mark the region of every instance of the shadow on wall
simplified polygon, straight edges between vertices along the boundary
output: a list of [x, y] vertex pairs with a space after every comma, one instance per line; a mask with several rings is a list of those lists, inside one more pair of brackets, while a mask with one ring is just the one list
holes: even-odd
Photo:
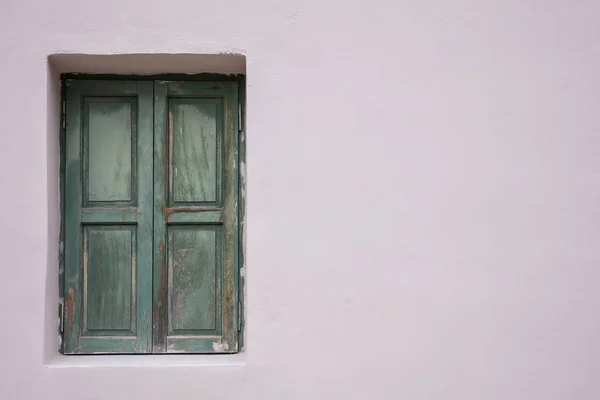
[[72, 54], [55, 54], [48, 57], [48, 63], [53, 70], [58, 73], [111, 74], [121, 74], [144, 75], [169, 73], [170, 74], [189, 74], [208, 73], [231, 74], [246, 74], [246, 56], [237, 54], [126, 54], [104, 55]]

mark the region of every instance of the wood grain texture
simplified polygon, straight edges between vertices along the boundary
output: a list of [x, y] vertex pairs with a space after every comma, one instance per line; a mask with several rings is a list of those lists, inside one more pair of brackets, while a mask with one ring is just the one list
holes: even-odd
[[133, 224], [138, 223], [138, 209], [134, 207], [122, 208], [118, 207], [104, 208], [99, 208], [96, 207], [92, 208], [81, 208], [81, 220], [82, 224], [111, 223]]
[[168, 317], [169, 325], [169, 335], [183, 333], [189, 334], [214, 332], [217, 327], [216, 319], [218, 311], [217, 296], [217, 254], [220, 250], [217, 243], [217, 237], [218, 233], [215, 229], [198, 227], [169, 228], [168, 253], [168, 269], [169, 313]]
[[80, 209], [82, 203], [81, 156], [81, 111], [82, 107], [81, 100], [81, 89], [67, 81], [66, 99], [65, 168], [65, 267], [64, 289], [65, 293], [64, 318], [64, 354], [76, 354], [81, 353], [81, 327], [80, 322], [82, 318], [82, 268], [80, 260], [81, 248], [82, 243]]
[[114, 227], [92, 227], [85, 227], [84, 234], [83, 258], [84, 278], [84, 335], [100, 333], [104, 335], [118, 335], [124, 333], [131, 334], [135, 332], [135, 243], [134, 230], [130, 228]]
[[135, 148], [132, 153], [132, 143], [135, 139], [135, 99], [126, 98], [102, 98], [90, 97], [84, 99], [84, 151], [87, 156], [85, 161], [87, 202], [129, 202], [132, 198], [132, 178], [134, 166], [132, 162], [135, 158]]
[[220, 150], [218, 145], [220, 141], [220, 133], [217, 128], [219, 124], [218, 117], [218, 101], [207, 99], [174, 99], [169, 102], [170, 106], [169, 112], [170, 136], [169, 144], [172, 159], [170, 163], [171, 169], [169, 176], [173, 203], [211, 203], [217, 201], [219, 157]]
[[168, 223], [181, 224], [222, 224], [223, 220], [222, 210], [217, 211], [205, 211], [201, 212], [193, 211], [173, 212], [168, 214]]
[[163, 81], [156, 81], [154, 85], [154, 161], [153, 165], [154, 171], [153, 246], [153, 320], [153, 337], [152, 352], [156, 354], [166, 353], [167, 345], [167, 290], [168, 286], [167, 279], [167, 250], [166, 223], [167, 213], [165, 212], [168, 200], [167, 185], [168, 174], [167, 165], [168, 156], [167, 135], [167, 83]]
[[[236, 207], [237, 197], [237, 113], [233, 112], [237, 99], [237, 84], [233, 82], [168, 82], [160, 81], [155, 83], [155, 177], [167, 177], [164, 182], [155, 181], [155, 201], [154, 240], [155, 244], [154, 281], [155, 338], [153, 352], [158, 353], [212, 353], [237, 351], [237, 257], [236, 253], [237, 229]], [[166, 329], [160, 325], [166, 320]]]
[[221, 351], [238, 352], [238, 319], [239, 303], [238, 299], [239, 261], [239, 220], [238, 216], [239, 196], [239, 158], [238, 113], [238, 97], [237, 85], [231, 89], [230, 95], [224, 98], [225, 131], [224, 146], [224, 186], [223, 213], [224, 217], [223, 232], [223, 276], [222, 291], [224, 297], [222, 311], [222, 336]]
[[136, 353], [152, 353], [152, 299], [153, 245], [153, 186], [154, 182], [153, 169], [153, 125], [154, 110], [153, 87], [152, 82], [137, 82], [138, 99], [137, 146], [137, 168], [136, 181], [139, 188], [137, 192], [138, 214], [137, 237], [137, 261], [138, 265], [136, 277], [137, 299], [137, 332]]

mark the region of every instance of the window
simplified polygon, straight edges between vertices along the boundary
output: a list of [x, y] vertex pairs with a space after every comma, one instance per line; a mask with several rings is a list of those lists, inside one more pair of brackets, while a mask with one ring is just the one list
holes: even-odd
[[239, 272], [238, 163], [238, 81], [89, 80], [67, 79], [65, 83], [63, 168], [64, 194], [64, 314], [62, 323], [64, 354], [125, 353], [229, 353], [238, 351], [239, 318], [238, 285]]

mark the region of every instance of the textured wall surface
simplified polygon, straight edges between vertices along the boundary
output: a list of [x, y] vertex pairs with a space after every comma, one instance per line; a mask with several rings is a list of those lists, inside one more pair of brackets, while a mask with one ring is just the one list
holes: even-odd
[[[589, 0], [427, 0], [317, 1], [313, 0], [131, 1], [22, 1], [0, 3], [0, 115], [2, 123], [0, 154], [0, 255], [2, 326], [0, 333], [0, 398], [4, 400], [236, 399], [593, 400], [600, 398], [600, 109], [600, 2]], [[56, 355], [58, 216], [58, 72], [64, 68], [144, 72], [156, 67], [166, 72], [219, 67], [220, 59], [147, 60], [65, 58], [48, 65], [49, 54], [225, 53], [245, 54], [247, 78], [247, 351], [237, 356], [173, 357], [63, 357]], [[228, 60], [223, 68], [237, 71], [241, 66]]]

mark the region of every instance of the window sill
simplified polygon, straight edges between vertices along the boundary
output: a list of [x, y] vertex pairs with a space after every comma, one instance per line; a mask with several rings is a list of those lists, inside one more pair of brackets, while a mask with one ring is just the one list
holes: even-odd
[[59, 368], [113, 368], [117, 367], [150, 368], [205, 367], [240, 367], [246, 364], [247, 357], [245, 353], [225, 355], [227, 354], [216, 355], [103, 355], [81, 356], [66, 356], [58, 354], [51, 359], [46, 361], [45, 366], [52, 369]]

